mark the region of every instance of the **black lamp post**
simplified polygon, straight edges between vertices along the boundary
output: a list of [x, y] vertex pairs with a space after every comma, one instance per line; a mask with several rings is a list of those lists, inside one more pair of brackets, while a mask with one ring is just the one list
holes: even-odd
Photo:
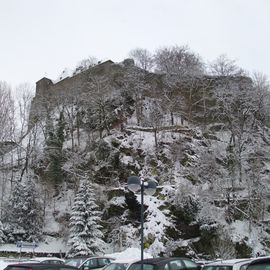
[[135, 193], [136, 192], [140, 190], [141, 196], [141, 208], [140, 212], [141, 218], [141, 270], [143, 270], [143, 265], [144, 253], [143, 255], [144, 249], [144, 192], [148, 195], [152, 195], [155, 193], [157, 184], [156, 183], [156, 182], [152, 180], [146, 181], [144, 178], [136, 176], [131, 176], [129, 177], [128, 178], [128, 189]]

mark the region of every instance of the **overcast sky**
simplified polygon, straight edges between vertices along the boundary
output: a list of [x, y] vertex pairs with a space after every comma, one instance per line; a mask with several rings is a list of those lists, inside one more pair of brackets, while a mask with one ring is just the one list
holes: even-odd
[[212, 61], [221, 54], [226, 54], [229, 58], [237, 60], [238, 65], [251, 72], [256, 71], [265, 73], [270, 79], [270, 0], [0, 0], [0, 79], [8, 82], [14, 87], [18, 84], [24, 82], [34, 83], [45, 76], [52, 79], [56, 79], [64, 68], [74, 68], [79, 61], [90, 56], [94, 56], [100, 60], [110, 59], [117, 62], [124, 60], [128, 55], [129, 51], [137, 47], [145, 48], [153, 52], [159, 47], [174, 45], [188, 45], [192, 51], [199, 54], [205, 62]]

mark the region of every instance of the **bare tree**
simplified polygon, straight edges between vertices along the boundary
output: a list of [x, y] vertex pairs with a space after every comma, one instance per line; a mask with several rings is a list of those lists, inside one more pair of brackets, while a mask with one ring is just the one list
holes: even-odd
[[162, 125], [162, 123], [163, 109], [162, 109], [160, 101], [156, 100], [152, 100], [154, 101], [150, 103], [148, 119], [149, 121], [149, 125], [153, 128], [155, 143], [156, 150], [158, 147], [158, 133], [159, 129]]
[[0, 141], [9, 140], [14, 140], [15, 116], [14, 100], [11, 94], [11, 88], [6, 82], [0, 81]]
[[137, 68], [135, 67], [130, 67], [124, 77], [124, 88], [127, 93], [131, 93], [132, 99], [134, 100], [134, 104], [137, 123], [137, 125], [141, 125], [142, 124], [143, 116], [143, 101], [145, 92], [149, 90], [150, 89], [150, 85], [149, 84], [146, 80], [146, 74]]
[[221, 236], [218, 238], [214, 238], [211, 242], [212, 247], [213, 245], [213, 256], [214, 258], [218, 258], [229, 259], [235, 257], [236, 253], [235, 246], [230, 236], [229, 232], [224, 229], [221, 227], [219, 227], [218, 232], [218, 234]]
[[200, 75], [204, 73], [204, 65], [200, 57], [194, 53], [189, 50], [188, 46], [175, 46], [171, 47], [167, 47], [161, 48], [157, 50], [154, 56], [156, 71], [162, 73], [179, 75], [177, 76], [180, 77], [186, 75]]
[[73, 75], [77, 74], [86, 70], [97, 65], [98, 63], [98, 62], [97, 58], [93, 57], [94, 56], [89, 56], [89, 57], [82, 60], [78, 63], [76, 67], [74, 73], [73, 71]]
[[140, 48], [137, 48], [130, 51], [129, 56], [135, 60], [135, 65], [147, 71], [151, 71], [154, 65], [154, 60], [152, 55], [148, 50]]
[[211, 75], [222, 76], [238, 76], [245, 75], [245, 73], [243, 69], [237, 66], [239, 65], [236, 64], [236, 60], [232, 60], [228, 58], [226, 54], [222, 54], [215, 60], [211, 63], [209, 65], [209, 72]]
[[23, 137], [26, 133], [28, 129], [28, 123], [31, 106], [31, 102], [33, 98], [34, 94], [34, 88], [31, 84], [27, 83], [22, 83], [17, 86], [16, 91], [17, 100], [18, 108], [19, 111], [16, 113], [17, 117], [17, 121], [19, 124], [19, 130], [17, 125], [17, 130], [19, 134], [19, 139], [23, 138]]
[[88, 92], [84, 94], [84, 102], [83, 102], [88, 114], [87, 119], [88, 124], [89, 128], [93, 130], [98, 130], [100, 138], [102, 138], [103, 131], [106, 130], [110, 134], [110, 126], [112, 113], [111, 98], [108, 94], [112, 91], [112, 87], [108, 78], [104, 76], [90, 76], [87, 83], [87, 88]]
[[255, 117], [257, 121], [257, 124], [261, 124], [259, 125], [264, 129], [265, 124], [267, 126], [270, 120], [270, 94], [269, 89], [270, 91], [270, 85], [267, 76], [261, 73], [257, 72], [253, 73], [252, 78], [253, 83], [254, 93], [256, 93], [257, 101], [257, 109], [255, 112]]
[[78, 95], [74, 95], [70, 93], [68, 95], [68, 93], [65, 95], [61, 95], [59, 99], [55, 102], [57, 103], [56, 108], [60, 116], [62, 113], [64, 118], [63, 120], [65, 124], [65, 130], [70, 137], [71, 141], [71, 148], [72, 152], [74, 152], [76, 143], [75, 142], [77, 138], [77, 146], [81, 145], [80, 144], [80, 125], [81, 103], [81, 99]]
[[231, 132], [231, 136], [228, 148], [228, 152], [234, 164], [238, 170], [238, 176], [239, 182], [242, 182], [242, 174], [243, 154], [248, 143], [251, 137], [256, 131], [260, 123], [260, 119], [263, 119], [264, 112], [261, 111], [262, 105], [261, 107], [263, 97], [261, 97], [253, 86], [251, 79], [246, 77], [240, 77], [233, 79], [231, 76], [231, 81], [226, 81], [224, 85], [215, 89], [214, 94], [216, 102], [216, 112], [214, 116], [225, 123], [226, 128]]

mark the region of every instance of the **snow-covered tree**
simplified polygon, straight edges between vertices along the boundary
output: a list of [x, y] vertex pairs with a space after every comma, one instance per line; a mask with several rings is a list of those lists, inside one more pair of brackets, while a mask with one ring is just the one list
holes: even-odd
[[218, 57], [213, 62], [209, 64], [209, 72], [211, 75], [224, 76], [239, 76], [244, 75], [244, 70], [236, 65], [236, 60], [232, 60], [228, 58], [226, 54], [223, 54]]
[[150, 89], [150, 84], [147, 82], [146, 77], [146, 73], [136, 67], [129, 67], [128, 71], [125, 75], [123, 80], [124, 84], [124, 90], [127, 94], [131, 94], [132, 98], [134, 102], [135, 114], [137, 122], [137, 125], [142, 125], [143, 119], [143, 101], [145, 92], [149, 91]]
[[2, 222], [0, 220], [0, 244], [4, 244], [6, 241], [6, 237], [4, 233], [4, 230]]
[[138, 48], [137, 48], [130, 51], [129, 56], [135, 60], [135, 65], [147, 71], [149, 71], [153, 68], [154, 62], [152, 54], [146, 49]]
[[59, 118], [55, 126], [49, 114], [47, 117], [46, 130], [46, 153], [48, 164], [46, 174], [47, 179], [54, 184], [56, 190], [58, 190], [59, 185], [61, 184], [63, 179], [62, 164], [63, 157], [62, 153], [62, 149], [64, 140], [64, 130], [65, 124], [64, 119], [63, 112], [60, 112]]
[[0, 81], [0, 141], [10, 141], [14, 139], [14, 126], [15, 128], [14, 121], [15, 117], [14, 112], [14, 100], [11, 94], [11, 88], [6, 82]]
[[158, 148], [158, 133], [159, 129], [162, 125], [162, 119], [164, 111], [160, 104], [161, 103], [158, 99], [158, 101], [154, 101], [149, 104], [149, 113], [148, 117], [149, 125], [150, 126], [153, 128], [155, 143], [156, 148]]
[[90, 255], [101, 253], [105, 246], [103, 239], [102, 227], [100, 224], [101, 217], [100, 216], [100, 211], [98, 211], [98, 207], [95, 202], [95, 194], [93, 189], [90, 185], [89, 182], [84, 180], [81, 183], [78, 191], [75, 197], [74, 204], [72, 208], [71, 216], [70, 221], [70, 232], [69, 239], [68, 243], [70, 247], [68, 254], [69, 256]]
[[97, 65], [98, 63], [98, 62], [97, 58], [93, 57], [94, 56], [89, 56], [89, 57], [82, 60], [78, 63], [73, 73], [73, 75], [79, 74], [80, 73], [88, 69]]
[[38, 241], [36, 240], [40, 239], [43, 225], [43, 220], [41, 208], [41, 204], [39, 200], [39, 196], [34, 184], [30, 177], [23, 183], [17, 181], [14, 183], [13, 188], [10, 199], [7, 203], [5, 210], [6, 210], [3, 221], [9, 225], [11, 233], [14, 237], [15, 240]]
[[18, 125], [17, 124], [16, 130], [20, 140], [27, 133], [28, 127], [29, 116], [31, 107], [31, 101], [33, 98], [34, 87], [31, 84], [27, 83], [21, 83], [23, 84], [19, 84], [16, 88], [17, 102], [18, 111], [16, 113]]
[[164, 47], [157, 50], [154, 57], [155, 61], [156, 69], [159, 72], [169, 74], [175, 74], [180, 77], [186, 75], [201, 75], [204, 71], [204, 67], [201, 58], [190, 50], [187, 46], [173, 46], [171, 47]]
[[84, 99], [84, 105], [87, 111], [87, 124], [89, 129], [98, 131], [101, 139], [105, 129], [109, 135], [110, 132], [110, 127], [112, 123], [112, 120], [114, 116], [114, 108], [112, 102], [112, 96], [107, 94], [113, 92], [113, 88], [110, 81], [108, 77], [104, 76], [90, 76], [87, 82], [87, 87], [88, 93], [85, 94]]

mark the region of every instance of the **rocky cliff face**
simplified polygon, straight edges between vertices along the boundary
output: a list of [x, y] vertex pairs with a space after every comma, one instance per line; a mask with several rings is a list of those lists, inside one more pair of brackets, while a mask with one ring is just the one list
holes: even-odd
[[41, 192], [45, 218], [43, 234], [69, 239], [68, 224], [74, 197], [80, 181], [87, 179], [95, 188], [95, 199], [102, 213], [102, 222], [104, 237], [107, 246], [115, 251], [132, 246], [139, 247], [140, 217], [140, 198], [126, 189], [127, 178], [131, 175], [138, 175], [158, 182], [158, 188], [155, 196], [145, 196], [145, 248], [155, 256], [162, 254], [204, 258], [253, 256], [258, 252], [265, 253], [269, 252], [269, 235], [264, 223], [269, 218], [269, 162], [268, 155], [269, 151], [270, 133], [263, 121], [256, 97], [252, 96], [252, 82], [246, 77], [198, 77], [170, 78], [164, 75], [147, 73], [132, 66], [130, 62], [118, 64], [106, 62], [71, 78], [67, 78], [55, 84], [50, 80], [45, 78], [37, 82], [36, 97], [33, 99], [28, 141], [24, 157], [27, 163], [17, 163], [15, 172], [21, 176], [24, 168], [23, 179], [32, 176]]

